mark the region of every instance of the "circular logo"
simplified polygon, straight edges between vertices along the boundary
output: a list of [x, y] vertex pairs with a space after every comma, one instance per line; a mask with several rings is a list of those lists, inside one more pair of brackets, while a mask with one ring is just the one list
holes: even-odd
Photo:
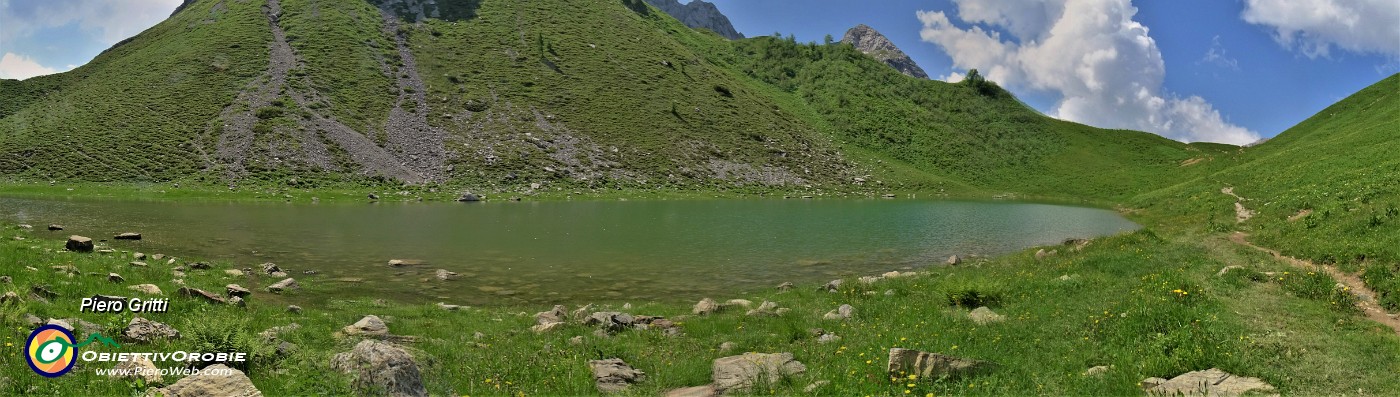
[[68, 372], [74, 366], [77, 353], [74, 344], [74, 337], [68, 330], [56, 325], [44, 325], [33, 331], [27, 340], [25, 348], [27, 361], [30, 367], [37, 373], [46, 377], [58, 377]]

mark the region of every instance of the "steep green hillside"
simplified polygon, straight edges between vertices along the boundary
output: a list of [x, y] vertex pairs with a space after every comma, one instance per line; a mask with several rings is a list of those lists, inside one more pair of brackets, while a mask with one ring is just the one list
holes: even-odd
[[772, 36], [737, 42], [734, 54], [724, 59], [750, 76], [799, 96], [832, 127], [834, 138], [845, 144], [878, 152], [933, 173], [952, 177], [983, 187], [1023, 193], [1063, 195], [1088, 198], [1120, 198], [1161, 184], [1177, 173], [1181, 162], [1197, 155], [1194, 147], [1142, 132], [1104, 130], [1048, 118], [1031, 109], [993, 83], [975, 78], [956, 84], [910, 78], [844, 44], [802, 44]]
[[257, 4], [240, 2], [203, 2], [104, 52], [88, 64], [66, 73], [0, 84], [0, 96], [6, 104], [0, 109], [0, 174], [40, 179], [155, 181], [196, 173], [202, 165], [197, 137], [245, 83], [267, 66], [267, 52], [263, 44], [268, 28], [261, 20]]
[[[1364, 269], [1364, 278], [1379, 289], [1390, 308], [1400, 308], [1400, 267], [1400, 157], [1400, 144], [1400, 75], [1393, 75], [1329, 107], [1265, 143], [1222, 156], [1216, 171], [1169, 189], [1145, 195], [1137, 201], [1141, 207], [1177, 214], [1188, 222], [1209, 223], [1215, 230], [1240, 230], [1250, 234], [1250, 240], [1290, 255], [1318, 262], [1340, 264], [1345, 269]], [[1243, 199], [1240, 203], [1254, 215], [1237, 225], [1235, 206], [1236, 198], [1221, 192], [1226, 186]]]
[[1005, 192], [1112, 199], [1152, 187], [1194, 154], [1191, 147], [1143, 133], [1102, 130], [1045, 118], [990, 82], [954, 84], [908, 78], [844, 45], [808, 45], [769, 37], [731, 42], [711, 33], [692, 30], [638, 0], [557, 0], [530, 2], [440, 2], [284, 0], [235, 2], [205, 0], [189, 5], [162, 23], [70, 73], [0, 84], [7, 101], [0, 108], [0, 173], [21, 179], [108, 181], [200, 181], [210, 184], [328, 187], [380, 182], [459, 186], [501, 192], [602, 188], [711, 190], [755, 187], [874, 192], [895, 189]]
[[[708, 62], [671, 36], [701, 36], [639, 1], [451, 2], [429, 12], [387, 0], [384, 13], [369, 2], [286, 0], [265, 3], [201, 1], [72, 73], [0, 85], [8, 99], [0, 115], [0, 174], [36, 179], [119, 181], [203, 180], [218, 183], [322, 185], [371, 178], [412, 183], [442, 182], [488, 189], [619, 187], [729, 188], [736, 186], [837, 186], [851, 182], [858, 172], [814, 126], [795, 117], [792, 103], [780, 103], [764, 89]], [[441, 17], [415, 23], [415, 13]]]

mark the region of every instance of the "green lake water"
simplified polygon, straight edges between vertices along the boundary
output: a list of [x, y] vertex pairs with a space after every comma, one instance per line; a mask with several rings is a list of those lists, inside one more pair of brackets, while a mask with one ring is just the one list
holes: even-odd
[[[302, 283], [335, 283], [334, 297], [377, 297], [413, 301], [487, 305], [601, 301], [686, 301], [708, 296], [722, 299], [786, 282], [809, 283], [840, 277], [916, 269], [942, 263], [949, 255], [994, 255], [1073, 238], [1088, 238], [1136, 230], [1138, 226], [1109, 210], [1033, 203], [912, 200], [750, 200], [324, 204], [186, 202], [0, 198], [0, 219], [35, 225], [35, 235], [53, 234], [48, 244], [61, 248], [61, 239], [72, 233], [105, 240], [113, 249], [228, 261], [251, 268], [274, 261]], [[431, 277], [437, 268], [460, 273], [459, 279], [441, 282]], [[141, 241], [111, 241], [113, 235], [129, 231], [143, 233]], [[389, 259], [407, 259], [422, 263], [401, 269], [387, 266]], [[61, 232], [42, 231], [51, 222], [67, 227]]]

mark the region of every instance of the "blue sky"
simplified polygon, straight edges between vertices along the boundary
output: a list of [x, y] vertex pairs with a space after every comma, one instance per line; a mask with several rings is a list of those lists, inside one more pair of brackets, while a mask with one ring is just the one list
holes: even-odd
[[[975, 67], [985, 75], [997, 66], [1012, 70], [991, 77], [1046, 114], [1098, 126], [1145, 130], [1178, 139], [1243, 143], [1256, 137], [1271, 137], [1333, 103], [1400, 70], [1400, 0], [1187, 0], [1159, 1], [1097, 0], [1000, 0], [996, 1], [898, 0], [864, 1], [824, 0], [712, 0], [744, 35], [794, 34], [800, 41], [820, 41], [828, 33], [839, 40], [847, 28], [863, 22], [883, 33], [937, 79]], [[1081, 65], [1098, 67], [1097, 81], [1121, 86], [1095, 89], [1059, 79], [1084, 80], [1067, 65], [1103, 50], [1116, 50], [1119, 59]], [[989, 47], [978, 43], [989, 36], [1018, 47], [999, 57], [988, 57]], [[1152, 78], [1154, 65], [1142, 66], [1154, 49], [1160, 59], [1160, 78]], [[930, 17], [932, 30], [920, 17], [919, 11], [942, 12], [944, 18]], [[1064, 99], [1089, 106], [1090, 111], [1059, 106]], [[1141, 37], [1151, 38], [1152, 48], [1133, 47]], [[1091, 18], [1108, 18], [1106, 26], [1092, 26]], [[1151, 94], [1135, 103], [1136, 97], [1142, 86]], [[1052, 31], [1063, 39], [1053, 44], [1046, 34]], [[1133, 21], [1145, 28], [1145, 35], [1129, 27]], [[1124, 96], [1129, 97], [1126, 106], [1116, 106]], [[1024, 45], [1038, 39], [1040, 46]], [[1096, 29], [1067, 29], [1088, 26]]]
[[[974, 67], [1047, 115], [1102, 127], [1144, 130], [1180, 140], [1244, 143], [1274, 135], [1352, 93], [1400, 70], [1400, 0], [1188, 0], [1162, 1], [1100, 0], [801, 0], [712, 0], [745, 35], [792, 34], [802, 41], [820, 41], [827, 33], [839, 39], [847, 28], [864, 22], [882, 32], [935, 78], [955, 80]], [[165, 19], [181, 0], [0, 0], [0, 78], [23, 78], [69, 70], [83, 64], [104, 49]]]

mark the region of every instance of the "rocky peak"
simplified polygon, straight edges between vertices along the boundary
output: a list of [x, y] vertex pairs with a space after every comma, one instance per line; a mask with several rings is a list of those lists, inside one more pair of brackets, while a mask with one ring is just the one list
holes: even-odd
[[176, 9], [172, 12], [171, 16], [174, 16], [187, 7], [198, 0], [183, 0], [181, 4], [176, 7]]
[[928, 79], [929, 77], [915, 62], [892, 43], [888, 38], [869, 26], [861, 24], [849, 29], [841, 41], [850, 44], [863, 53], [868, 55], [889, 65], [904, 74], [915, 78]]
[[731, 40], [745, 38], [742, 34], [736, 31], [727, 17], [721, 13], [714, 4], [701, 0], [694, 0], [686, 4], [682, 4], [677, 0], [644, 0], [649, 4], [672, 16], [687, 26], [696, 29], [707, 29]]

